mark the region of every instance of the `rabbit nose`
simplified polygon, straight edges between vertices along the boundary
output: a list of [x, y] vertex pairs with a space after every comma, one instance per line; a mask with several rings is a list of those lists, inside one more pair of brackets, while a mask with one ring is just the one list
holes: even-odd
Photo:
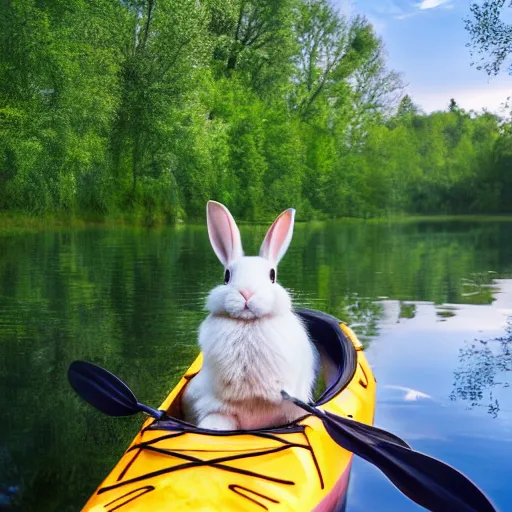
[[251, 290], [247, 288], [245, 289], [240, 290], [240, 293], [244, 298], [247, 302], [254, 294], [255, 293]]

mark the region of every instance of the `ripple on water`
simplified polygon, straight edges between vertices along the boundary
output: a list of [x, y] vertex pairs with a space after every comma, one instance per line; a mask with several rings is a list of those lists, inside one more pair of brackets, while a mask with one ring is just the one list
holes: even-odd
[[[222, 280], [222, 268], [210, 248], [205, 228], [182, 227], [162, 230], [99, 229], [53, 232], [10, 237], [0, 253], [0, 409], [4, 412], [0, 424], [0, 488], [19, 485], [20, 510], [78, 510], [125, 449], [139, 425], [138, 419], [115, 420], [100, 415], [76, 398], [66, 380], [67, 365], [74, 359], [92, 360], [115, 372], [133, 388], [141, 401], [157, 407], [197, 353], [197, 327], [206, 314], [203, 308], [207, 293]], [[400, 435], [418, 449], [442, 459], [464, 471], [491, 496], [502, 511], [512, 510], [512, 492], [505, 476], [512, 460], [511, 345], [507, 321], [512, 312], [512, 223], [431, 223], [426, 231], [419, 223], [377, 224], [333, 222], [312, 226], [298, 222], [290, 249], [279, 267], [279, 280], [292, 294], [294, 306], [317, 308], [348, 322], [361, 338], [378, 380], [376, 424]], [[355, 458], [347, 512], [403, 512], [419, 510], [369, 464]], [[247, 254], [256, 253], [266, 228], [243, 226], [242, 235]]]

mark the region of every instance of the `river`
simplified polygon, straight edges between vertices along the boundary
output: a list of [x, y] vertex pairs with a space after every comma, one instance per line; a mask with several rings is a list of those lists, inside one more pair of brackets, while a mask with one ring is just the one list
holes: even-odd
[[[14, 487], [11, 510], [77, 512], [128, 445], [142, 418], [114, 419], [101, 415], [75, 396], [66, 379], [66, 368], [73, 359], [87, 359], [106, 367], [127, 382], [142, 402], [157, 407], [196, 355], [196, 329], [204, 316], [203, 305], [207, 291], [222, 281], [223, 272], [209, 244], [204, 225], [171, 228], [93, 228], [45, 230], [39, 233], [1, 235], [0, 245], [0, 507], [11, 498], [7, 487]], [[348, 322], [362, 339], [378, 382], [376, 425], [400, 435], [416, 449], [444, 460], [469, 476], [502, 511], [512, 510], [512, 490], [509, 483], [512, 447], [512, 221], [434, 220], [371, 223], [347, 222], [297, 224], [292, 244], [279, 268], [279, 281], [292, 293], [295, 305], [320, 309]], [[408, 512], [422, 509], [403, 496], [378, 470], [356, 457], [352, 473], [347, 512]], [[241, 226], [245, 252], [256, 253], [267, 226]]]

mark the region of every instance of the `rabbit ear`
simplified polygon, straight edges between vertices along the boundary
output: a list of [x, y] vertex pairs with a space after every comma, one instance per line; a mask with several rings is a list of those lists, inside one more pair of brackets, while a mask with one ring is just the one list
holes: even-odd
[[208, 201], [207, 206], [207, 224], [209, 237], [213, 250], [223, 265], [227, 267], [234, 261], [243, 255], [240, 233], [235, 221], [227, 208], [223, 205], [215, 201]]
[[291, 208], [281, 213], [274, 222], [268, 231], [262, 244], [260, 250], [260, 256], [270, 260], [276, 265], [277, 265], [286, 252], [291, 241], [293, 232], [295, 213], [295, 209]]

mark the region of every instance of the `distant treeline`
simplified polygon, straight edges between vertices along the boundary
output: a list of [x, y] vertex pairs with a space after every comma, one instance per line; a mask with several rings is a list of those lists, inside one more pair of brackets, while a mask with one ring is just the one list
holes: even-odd
[[0, 210], [31, 214], [60, 213], [100, 217], [129, 215], [148, 223], [203, 218], [207, 199], [223, 201], [239, 219], [254, 220], [274, 217], [277, 211], [290, 206], [297, 207], [299, 219], [349, 216], [364, 217], [398, 213], [512, 213], [512, 134], [497, 116], [464, 112], [452, 101], [447, 111], [424, 115], [404, 93], [400, 75], [387, 69], [383, 44], [365, 17], [346, 18], [325, 0], [7, 0], [0, 14]]

